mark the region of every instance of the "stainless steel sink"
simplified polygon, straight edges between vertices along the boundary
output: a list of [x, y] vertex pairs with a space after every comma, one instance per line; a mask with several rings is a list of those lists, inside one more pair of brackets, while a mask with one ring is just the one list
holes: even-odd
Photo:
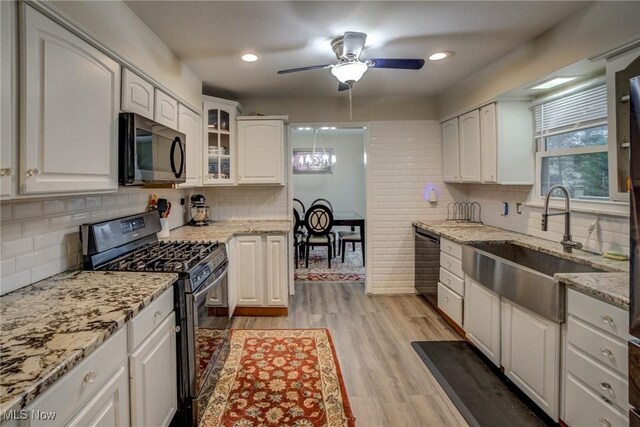
[[474, 280], [504, 297], [549, 319], [559, 323], [564, 322], [566, 307], [566, 297], [563, 287], [552, 276], [556, 273], [598, 272], [602, 270], [513, 244], [480, 244], [480, 245], [463, 245], [462, 259], [463, 271]]

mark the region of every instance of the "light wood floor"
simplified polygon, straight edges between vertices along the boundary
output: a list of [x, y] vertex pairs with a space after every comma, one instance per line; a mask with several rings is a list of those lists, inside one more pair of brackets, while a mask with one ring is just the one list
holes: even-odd
[[363, 284], [296, 283], [295, 296], [290, 298], [289, 317], [236, 317], [232, 328], [328, 328], [333, 338], [357, 426], [378, 426], [466, 426], [467, 424], [410, 345], [411, 341], [422, 340], [455, 340], [460, 338], [437, 314], [427, 303], [417, 296], [366, 296]]

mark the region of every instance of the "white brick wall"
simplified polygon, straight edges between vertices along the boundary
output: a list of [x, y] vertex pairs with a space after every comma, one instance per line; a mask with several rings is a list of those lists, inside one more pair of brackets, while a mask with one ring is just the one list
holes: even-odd
[[[443, 185], [442, 178], [441, 130], [437, 121], [394, 121], [390, 122], [372, 122], [369, 127], [370, 140], [367, 149], [367, 231], [367, 238], [371, 244], [368, 256], [368, 281], [371, 293], [377, 294], [390, 293], [414, 293], [414, 238], [411, 223], [416, 220], [443, 219], [446, 215], [446, 205], [454, 199], [453, 191], [458, 198], [466, 196], [455, 188]], [[426, 200], [426, 191], [432, 186], [437, 190], [439, 201], [434, 206]]]
[[[555, 241], [561, 241], [564, 233], [564, 216], [551, 216], [547, 233], [541, 230], [541, 221], [542, 209], [523, 206], [523, 212], [520, 216], [516, 212], [516, 202], [525, 203], [533, 188], [529, 186], [469, 185], [467, 189], [467, 194], [460, 194], [458, 200], [478, 201], [482, 207], [482, 220], [486, 224]], [[630, 230], [628, 218], [621, 218], [573, 211], [571, 217], [571, 230], [573, 239], [582, 243], [586, 249], [596, 252], [612, 250], [629, 253], [629, 240]], [[588, 238], [588, 227], [599, 216], [599, 228]], [[501, 216], [502, 207], [502, 202], [509, 202], [509, 216]], [[447, 187], [456, 187], [454, 184]]]
[[146, 190], [132, 188], [120, 190], [117, 194], [62, 197], [1, 202], [0, 233], [0, 295], [9, 292], [71, 268], [78, 267], [81, 261], [81, 250], [79, 238], [79, 224], [137, 213], [145, 210], [150, 194], [155, 193], [172, 202], [172, 213], [169, 218], [171, 229], [184, 224], [184, 218], [180, 204], [180, 198], [185, 196], [185, 192], [180, 190]]
[[287, 186], [252, 186], [250, 187], [238, 186], [236, 187], [219, 187], [206, 189], [204, 193], [208, 204], [212, 210], [212, 216], [214, 220], [225, 219], [237, 220], [238, 219], [288, 219], [288, 215], [287, 208], [288, 204], [287, 195]]

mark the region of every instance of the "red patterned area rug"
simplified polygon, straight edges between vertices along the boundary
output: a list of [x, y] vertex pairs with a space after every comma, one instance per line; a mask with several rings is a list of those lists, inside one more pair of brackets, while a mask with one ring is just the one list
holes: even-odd
[[328, 268], [327, 257], [327, 247], [316, 247], [310, 251], [309, 264], [309, 269], [305, 268], [305, 263], [304, 258], [298, 263], [298, 268], [294, 270], [294, 281], [299, 282], [364, 282], [365, 278], [365, 268], [362, 264], [362, 255], [361, 244], [357, 242], [355, 251], [352, 251], [351, 244], [348, 244], [345, 253], [345, 262], [341, 263], [341, 255], [332, 259], [332, 265], [331, 269]]
[[267, 330], [231, 330], [231, 350], [199, 427], [214, 427], [285, 426], [306, 427], [321, 426], [334, 427], [339, 426], [354, 427], [355, 421], [348, 400], [342, 376], [329, 331], [324, 329]]

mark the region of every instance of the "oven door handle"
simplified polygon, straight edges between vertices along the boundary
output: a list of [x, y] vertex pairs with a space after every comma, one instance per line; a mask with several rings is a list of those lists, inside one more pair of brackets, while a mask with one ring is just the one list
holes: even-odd
[[214, 281], [204, 286], [204, 288], [200, 290], [200, 289], [195, 293], [193, 295], [193, 299], [197, 301], [201, 296], [207, 293], [209, 293], [207, 292], [218, 284], [225, 278], [228, 271], [228, 265], [227, 265]]

